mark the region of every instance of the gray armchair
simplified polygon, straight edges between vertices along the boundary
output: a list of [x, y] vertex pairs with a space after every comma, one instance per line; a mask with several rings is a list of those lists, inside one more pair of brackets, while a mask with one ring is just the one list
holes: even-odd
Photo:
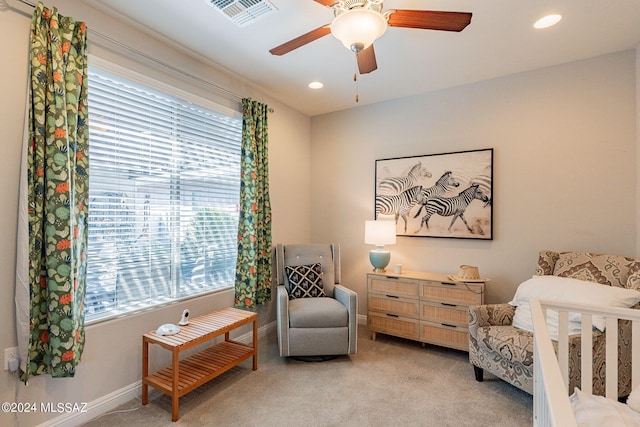
[[[355, 354], [357, 349], [357, 293], [341, 285], [340, 262], [340, 249], [338, 244], [320, 244], [290, 245], [276, 244], [277, 328], [280, 356], [331, 356], [349, 354]], [[314, 275], [321, 278], [324, 297], [316, 297], [318, 288], [312, 289], [305, 295], [305, 285], [299, 282], [312, 283]], [[301, 271], [300, 267], [307, 267], [311, 281]], [[313, 268], [322, 271], [317, 275], [310, 266], [321, 264]]]

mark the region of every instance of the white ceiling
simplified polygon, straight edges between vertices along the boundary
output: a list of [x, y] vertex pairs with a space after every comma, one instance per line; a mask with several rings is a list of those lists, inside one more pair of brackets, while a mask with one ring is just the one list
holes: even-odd
[[[386, 0], [384, 9], [420, 9], [469, 12], [473, 14], [471, 24], [461, 33], [391, 27], [375, 44], [378, 70], [358, 78], [359, 103], [355, 102], [356, 86], [352, 78], [356, 67], [355, 56], [330, 34], [283, 56], [272, 56], [268, 50], [331, 21], [333, 11], [312, 0], [270, 0], [279, 10], [240, 28], [203, 0], [84, 0], [119, 19], [131, 20], [151, 34], [159, 34], [172, 40], [177, 44], [222, 66], [253, 82], [273, 97], [311, 116], [469, 83], [636, 47], [640, 42], [640, 1], [632, 0]], [[536, 19], [548, 13], [561, 13], [564, 19], [557, 26], [544, 30], [536, 30], [531, 26]], [[306, 86], [312, 79], [324, 82], [324, 89], [314, 91]]]

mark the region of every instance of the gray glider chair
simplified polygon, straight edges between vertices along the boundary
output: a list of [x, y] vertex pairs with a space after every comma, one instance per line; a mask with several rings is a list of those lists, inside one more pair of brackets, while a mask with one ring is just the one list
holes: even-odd
[[340, 284], [340, 249], [338, 244], [298, 244], [290, 245], [276, 244], [277, 315], [277, 330], [280, 356], [336, 356], [356, 353], [357, 345], [357, 294]]

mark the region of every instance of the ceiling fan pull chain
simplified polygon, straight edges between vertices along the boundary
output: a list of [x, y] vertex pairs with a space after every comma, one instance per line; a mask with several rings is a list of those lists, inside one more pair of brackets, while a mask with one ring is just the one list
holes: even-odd
[[357, 104], [359, 101], [359, 93], [357, 73], [357, 61], [356, 63], [356, 70], [354, 73], [353, 78], [355, 85], [355, 100]]

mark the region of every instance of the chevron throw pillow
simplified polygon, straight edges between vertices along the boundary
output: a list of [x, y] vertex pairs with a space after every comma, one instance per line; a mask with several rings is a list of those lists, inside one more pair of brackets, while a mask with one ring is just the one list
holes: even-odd
[[317, 264], [293, 266], [285, 266], [285, 270], [289, 283], [290, 288], [289, 299], [317, 297], [324, 297], [325, 294], [323, 286], [321, 264], [315, 263]]

